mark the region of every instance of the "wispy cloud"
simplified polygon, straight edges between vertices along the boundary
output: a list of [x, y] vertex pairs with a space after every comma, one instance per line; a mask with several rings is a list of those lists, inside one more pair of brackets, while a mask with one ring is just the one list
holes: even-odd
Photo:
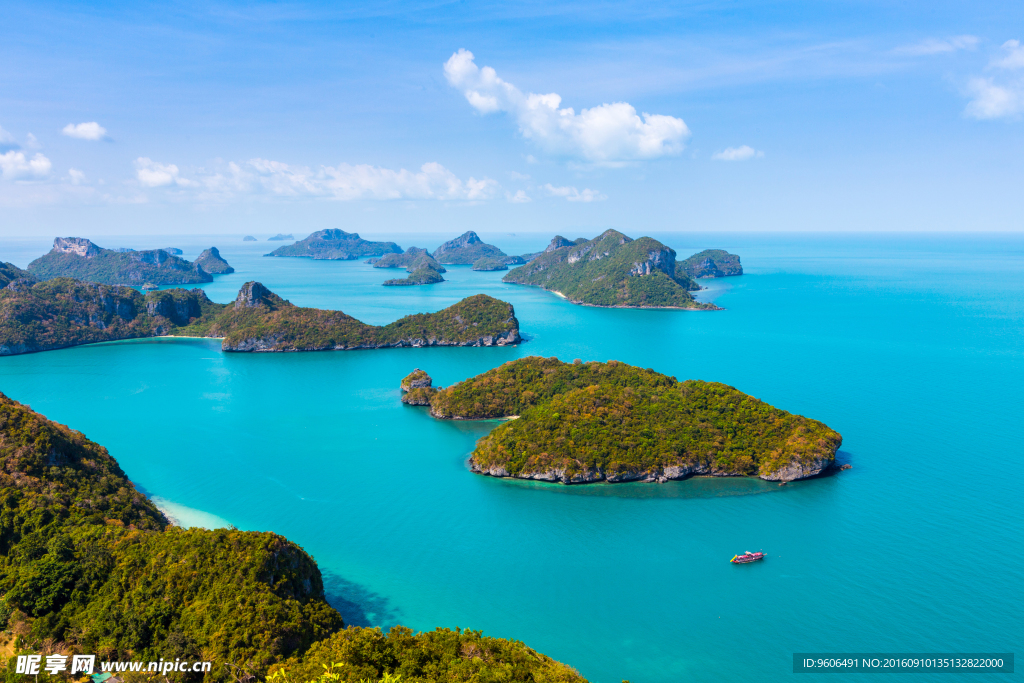
[[743, 161], [755, 158], [763, 157], [764, 153], [753, 148], [747, 145], [743, 145], [738, 147], [730, 147], [718, 152], [713, 153], [711, 157], [713, 160], [724, 161]]
[[73, 168], [69, 168], [68, 172], [70, 180], [73, 185], [80, 185], [85, 183], [86, 179], [84, 172]]
[[607, 196], [598, 191], [586, 188], [581, 191], [574, 187], [568, 186], [558, 187], [548, 183], [543, 186], [549, 195], [564, 198], [569, 201], [576, 202], [589, 202], [606, 200]]
[[224, 200], [247, 195], [258, 195], [278, 197], [320, 197], [346, 201], [362, 199], [369, 200], [444, 200], [478, 201], [492, 198], [499, 190], [497, 182], [488, 178], [478, 179], [472, 177], [463, 180], [439, 163], [425, 163], [417, 173], [404, 169], [396, 170], [369, 165], [343, 164], [313, 168], [259, 158], [243, 162], [231, 162], [216, 170], [198, 169], [185, 175], [176, 164], [159, 163], [147, 158], [139, 158], [136, 162], [136, 174], [139, 184], [149, 188], [164, 187], [194, 191], [203, 199]]
[[107, 137], [107, 130], [95, 121], [66, 125], [61, 131], [63, 135], [78, 139], [93, 141], [102, 140]]
[[505, 195], [507, 200], [512, 203], [527, 203], [532, 201], [532, 198], [528, 196], [524, 190], [520, 189], [515, 192], [516, 193], [506, 192]]
[[10, 132], [5, 130], [1, 125], [0, 127], [0, 153], [9, 151], [10, 150], [15, 150], [20, 149], [20, 145], [18, 145], [14, 137]]
[[969, 79], [965, 91], [971, 98], [964, 111], [966, 116], [978, 119], [991, 119], [1017, 117], [1024, 113], [1024, 68], [1024, 49], [1019, 40], [1012, 39], [1002, 44], [1000, 54], [991, 60], [988, 69], [997, 73], [992, 76], [977, 76]]
[[505, 112], [513, 115], [523, 137], [536, 143], [550, 154], [572, 157], [596, 164], [613, 164], [657, 158], [681, 153], [690, 132], [683, 120], [672, 116], [638, 113], [633, 106], [625, 102], [605, 103], [576, 113], [572, 107], [561, 107], [561, 98], [557, 93], [539, 94], [533, 93], [525, 94], [513, 85], [501, 79], [491, 67], [478, 67], [471, 52], [460, 48], [443, 66], [448, 83], [461, 91], [471, 105], [482, 114]]
[[923, 56], [950, 53], [965, 49], [972, 50], [978, 46], [979, 40], [975, 35], [960, 35], [943, 39], [935, 38], [929, 38], [913, 44], [896, 47], [894, 53], [914, 56]]
[[53, 165], [50, 160], [40, 153], [34, 154], [31, 158], [27, 158], [24, 152], [13, 150], [0, 154], [0, 177], [6, 180], [36, 180], [45, 178], [49, 175]]

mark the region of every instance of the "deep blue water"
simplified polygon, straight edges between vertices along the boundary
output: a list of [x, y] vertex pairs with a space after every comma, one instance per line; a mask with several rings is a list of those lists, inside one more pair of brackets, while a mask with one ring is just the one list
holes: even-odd
[[[1024, 636], [1024, 570], [1019, 559], [1024, 533], [1024, 399], [1024, 236], [854, 236], [653, 234], [683, 255], [718, 245], [741, 254], [746, 275], [707, 283], [722, 312], [607, 310], [575, 306], [541, 290], [500, 283], [501, 275], [450, 267], [446, 284], [388, 289], [378, 284], [395, 273], [355, 263], [260, 258], [274, 243], [244, 243], [234, 237], [95, 240], [105, 246], [180, 246], [189, 258], [213, 243], [239, 271], [204, 287], [215, 301], [229, 301], [244, 281], [256, 278], [295, 304], [341, 309], [369, 323], [386, 323], [408, 313], [437, 310], [478, 291], [511, 301], [530, 341], [516, 348], [387, 350], [288, 354], [223, 354], [216, 340], [164, 340], [116, 343], [0, 359], [0, 391], [106, 445], [132, 479], [184, 520], [279, 532], [307, 548], [324, 572], [331, 599], [352, 624], [464, 627], [518, 640], [578, 668], [590, 681], [648, 683], [790, 678], [793, 651], [934, 652], [1020, 651]], [[417, 366], [447, 385], [523, 355], [624, 361], [678, 376], [726, 382], [776, 406], [824, 421], [844, 436], [840, 457], [854, 467], [833, 477], [784, 485], [737, 479], [571, 487], [490, 479], [471, 474], [464, 463], [476, 440], [496, 423], [446, 423], [399, 403], [398, 380]], [[0, 258], [22, 266], [48, 248], [48, 240], [0, 243]], [[540, 249], [548, 236], [482, 235], [512, 254]], [[735, 552], [764, 549], [770, 558], [754, 567], [727, 564]], [[402, 244], [435, 247], [445, 236], [390, 236]]]

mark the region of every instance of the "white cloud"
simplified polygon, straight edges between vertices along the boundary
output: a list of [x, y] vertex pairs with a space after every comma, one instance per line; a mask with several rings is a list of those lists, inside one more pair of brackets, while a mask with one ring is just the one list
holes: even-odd
[[422, 199], [475, 201], [489, 199], [497, 193], [499, 185], [493, 180], [469, 178], [464, 181], [440, 164], [431, 162], [423, 165], [417, 173], [405, 169], [395, 170], [363, 164], [359, 165], [342, 164], [315, 169], [259, 158], [240, 163], [230, 162], [215, 171], [199, 169], [186, 178], [175, 164], [160, 164], [145, 157], [136, 161], [138, 182], [148, 187], [174, 186], [195, 189], [205, 199], [222, 200], [241, 195], [266, 195], [282, 197], [322, 197], [343, 200], [369, 199], [374, 200]]
[[1002, 55], [991, 60], [988, 68], [1003, 70], [999, 77], [974, 77], [969, 80], [965, 90], [971, 98], [964, 111], [965, 115], [977, 119], [991, 119], [1007, 117], [1014, 117], [1024, 114], [1024, 76], [1013, 73], [1024, 68], [1024, 48], [1018, 40], [1008, 40], [1002, 46]]
[[527, 203], [533, 200], [527, 195], [525, 191], [520, 189], [513, 194], [509, 192], [505, 192], [506, 199], [512, 203]]
[[69, 168], [69, 176], [73, 185], [79, 185], [85, 182], [85, 174], [81, 171], [73, 168]]
[[471, 52], [460, 48], [443, 66], [448, 83], [461, 91], [472, 106], [483, 114], [504, 111], [514, 116], [523, 137], [533, 141], [550, 153], [579, 158], [591, 163], [607, 165], [661, 157], [680, 153], [690, 132], [682, 119], [666, 115], [638, 114], [633, 106], [624, 102], [602, 104], [576, 113], [572, 107], [560, 108], [562, 98], [554, 93], [545, 94], [523, 93], [511, 84], [502, 80], [491, 67], [478, 68]]
[[62, 134], [69, 137], [93, 141], [105, 139], [107, 135], [107, 130], [95, 122], [85, 122], [77, 124], [69, 124], [62, 129]]
[[41, 179], [49, 175], [52, 165], [49, 159], [40, 153], [36, 153], [31, 159], [27, 159], [24, 152], [12, 150], [0, 155], [0, 177], [7, 180], [30, 179]]
[[929, 38], [917, 43], [896, 48], [895, 53], [916, 56], [922, 56], [949, 53], [964, 49], [975, 49], [980, 41], [976, 36], [968, 35], [961, 35], [943, 39]]
[[997, 59], [992, 62], [992, 66], [1011, 70], [1024, 68], [1024, 49], [1019, 40], [1008, 40], [1001, 46], [1006, 54], [1001, 59]]
[[5, 152], [11, 150], [15, 150], [20, 149], [20, 145], [17, 144], [13, 135], [0, 126], [0, 152]]
[[146, 157], [140, 157], [135, 162], [137, 179], [142, 186], [149, 187], [158, 187], [176, 185], [185, 187], [193, 185], [192, 181], [179, 177], [179, 168], [173, 164], [164, 164], [156, 162]]
[[753, 158], [759, 158], [764, 156], [763, 152], [754, 149], [746, 144], [738, 147], [730, 147], [715, 153], [710, 157], [714, 160], [727, 161], [744, 161]]
[[584, 190], [580, 191], [575, 187], [556, 187], [549, 183], [542, 187], [551, 195], [564, 198], [569, 201], [580, 202], [589, 202], [606, 200], [607, 196], [595, 190], [585, 188]]
[[37, 138], [30, 131], [26, 137], [26, 147], [33, 149], [38, 149], [42, 147]]

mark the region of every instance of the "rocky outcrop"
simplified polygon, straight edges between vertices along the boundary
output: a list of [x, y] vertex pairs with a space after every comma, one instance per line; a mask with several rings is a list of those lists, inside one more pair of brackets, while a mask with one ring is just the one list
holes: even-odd
[[213, 274], [228, 274], [234, 272], [234, 268], [230, 266], [226, 260], [221, 257], [219, 251], [216, 247], [212, 247], [203, 251], [199, 256], [194, 263], [207, 272]]
[[161, 285], [175, 285], [211, 282], [213, 277], [199, 265], [169, 253], [165, 249], [142, 250], [118, 250], [101, 248], [84, 238], [55, 238], [52, 250], [29, 264], [28, 271], [35, 277], [41, 280], [66, 277], [102, 284], [140, 286], [146, 283]]
[[270, 301], [270, 297], [275, 296], [272, 292], [261, 283], [255, 281], [251, 281], [244, 284], [236, 297], [234, 304], [234, 309], [251, 308], [261, 306], [267, 306]]
[[152, 317], [163, 316], [178, 326], [187, 326], [193, 318], [199, 318], [202, 314], [202, 303], [210, 302], [203, 290], [195, 288], [185, 296], [174, 296], [181, 291], [175, 292], [168, 291], [152, 293], [146, 296], [146, 306], [147, 314]]
[[[668, 481], [682, 480], [695, 476], [733, 477], [737, 474], [720, 471], [705, 463], [691, 464], [682, 464], [640, 471], [629, 470], [606, 473], [599, 468], [591, 469], [581, 465], [578, 469], [570, 471], [566, 468], [510, 473], [502, 464], [482, 468], [471, 456], [469, 463], [471, 471], [488, 476], [543, 481], [565, 484], [576, 484], [605, 482], [610, 483], [636, 482], [641, 483], [664, 483]], [[769, 481], [789, 482], [819, 476], [833, 467], [834, 459], [820, 459], [810, 466], [793, 463], [777, 471], [759, 474], [758, 478]]]
[[432, 378], [423, 370], [416, 368], [413, 372], [406, 376], [402, 381], [400, 387], [403, 392], [408, 392], [413, 389], [422, 388], [430, 388], [432, 385]]
[[100, 248], [89, 240], [85, 238], [78, 238], [74, 237], [64, 238], [55, 238], [52, 250], [55, 253], [62, 253], [75, 254], [87, 258], [100, 254]]
[[467, 231], [458, 237], [443, 244], [431, 254], [440, 264], [469, 265], [483, 258], [507, 258], [507, 255], [495, 246], [484, 243], [474, 231]]

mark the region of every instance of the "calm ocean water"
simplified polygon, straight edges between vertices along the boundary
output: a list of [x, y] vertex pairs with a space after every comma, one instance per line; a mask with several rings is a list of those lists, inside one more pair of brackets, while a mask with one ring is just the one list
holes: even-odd
[[[323, 569], [332, 602], [352, 624], [464, 627], [518, 640], [569, 664], [596, 683], [790, 679], [792, 652], [1021, 652], [1024, 639], [1024, 572], [1020, 558], [1024, 528], [1024, 237], [653, 234], [684, 256], [717, 245], [741, 254], [746, 275], [707, 283], [722, 312], [607, 310], [574, 306], [545, 291], [500, 283], [501, 275], [450, 267], [446, 284], [386, 289], [378, 283], [395, 274], [358, 263], [260, 258], [277, 243], [242, 243], [239, 237], [96, 239], [102, 246], [180, 246], [189, 258], [213, 244], [238, 271], [204, 287], [215, 301], [229, 301], [243, 282], [255, 278], [298, 305], [336, 308], [377, 325], [414, 312], [436, 310], [482, 291], [513, 303], [529, 342], [516, 348], [391, 350], [286, 354], [222, 354], [216, 340], [165, 340], [106, 344], [0, 359], [0, 391], [106, 445], [135, 482], [184, 522], [276, 531], [303, 545]], [[444, 386], [523, 355], [624, 361], [678, 376], [722, 381], [787, 410], [823, 420], [845, 437], [840, 457], [854, 467], [833, 477], [786, 485], [736, 479], [570, 487], [489, 479], [471, 474], [464, 463], [476, 440], [496, 423], [446, 423], [399, 403], [398, 380], [418, 366]], [[0, 258], [22, 266], [49, 248], [49, 240], [0, 243]], [[541, 249], [549, 236], [484, 235], [512, 254]], [[770, 558], [755, 566], [731, 566], [730, 556], [764, 548]], [[395, 236], [399, 244], [433, 247], [449, 236]], [[918, 678], [889, 674], [887, 681]]]

